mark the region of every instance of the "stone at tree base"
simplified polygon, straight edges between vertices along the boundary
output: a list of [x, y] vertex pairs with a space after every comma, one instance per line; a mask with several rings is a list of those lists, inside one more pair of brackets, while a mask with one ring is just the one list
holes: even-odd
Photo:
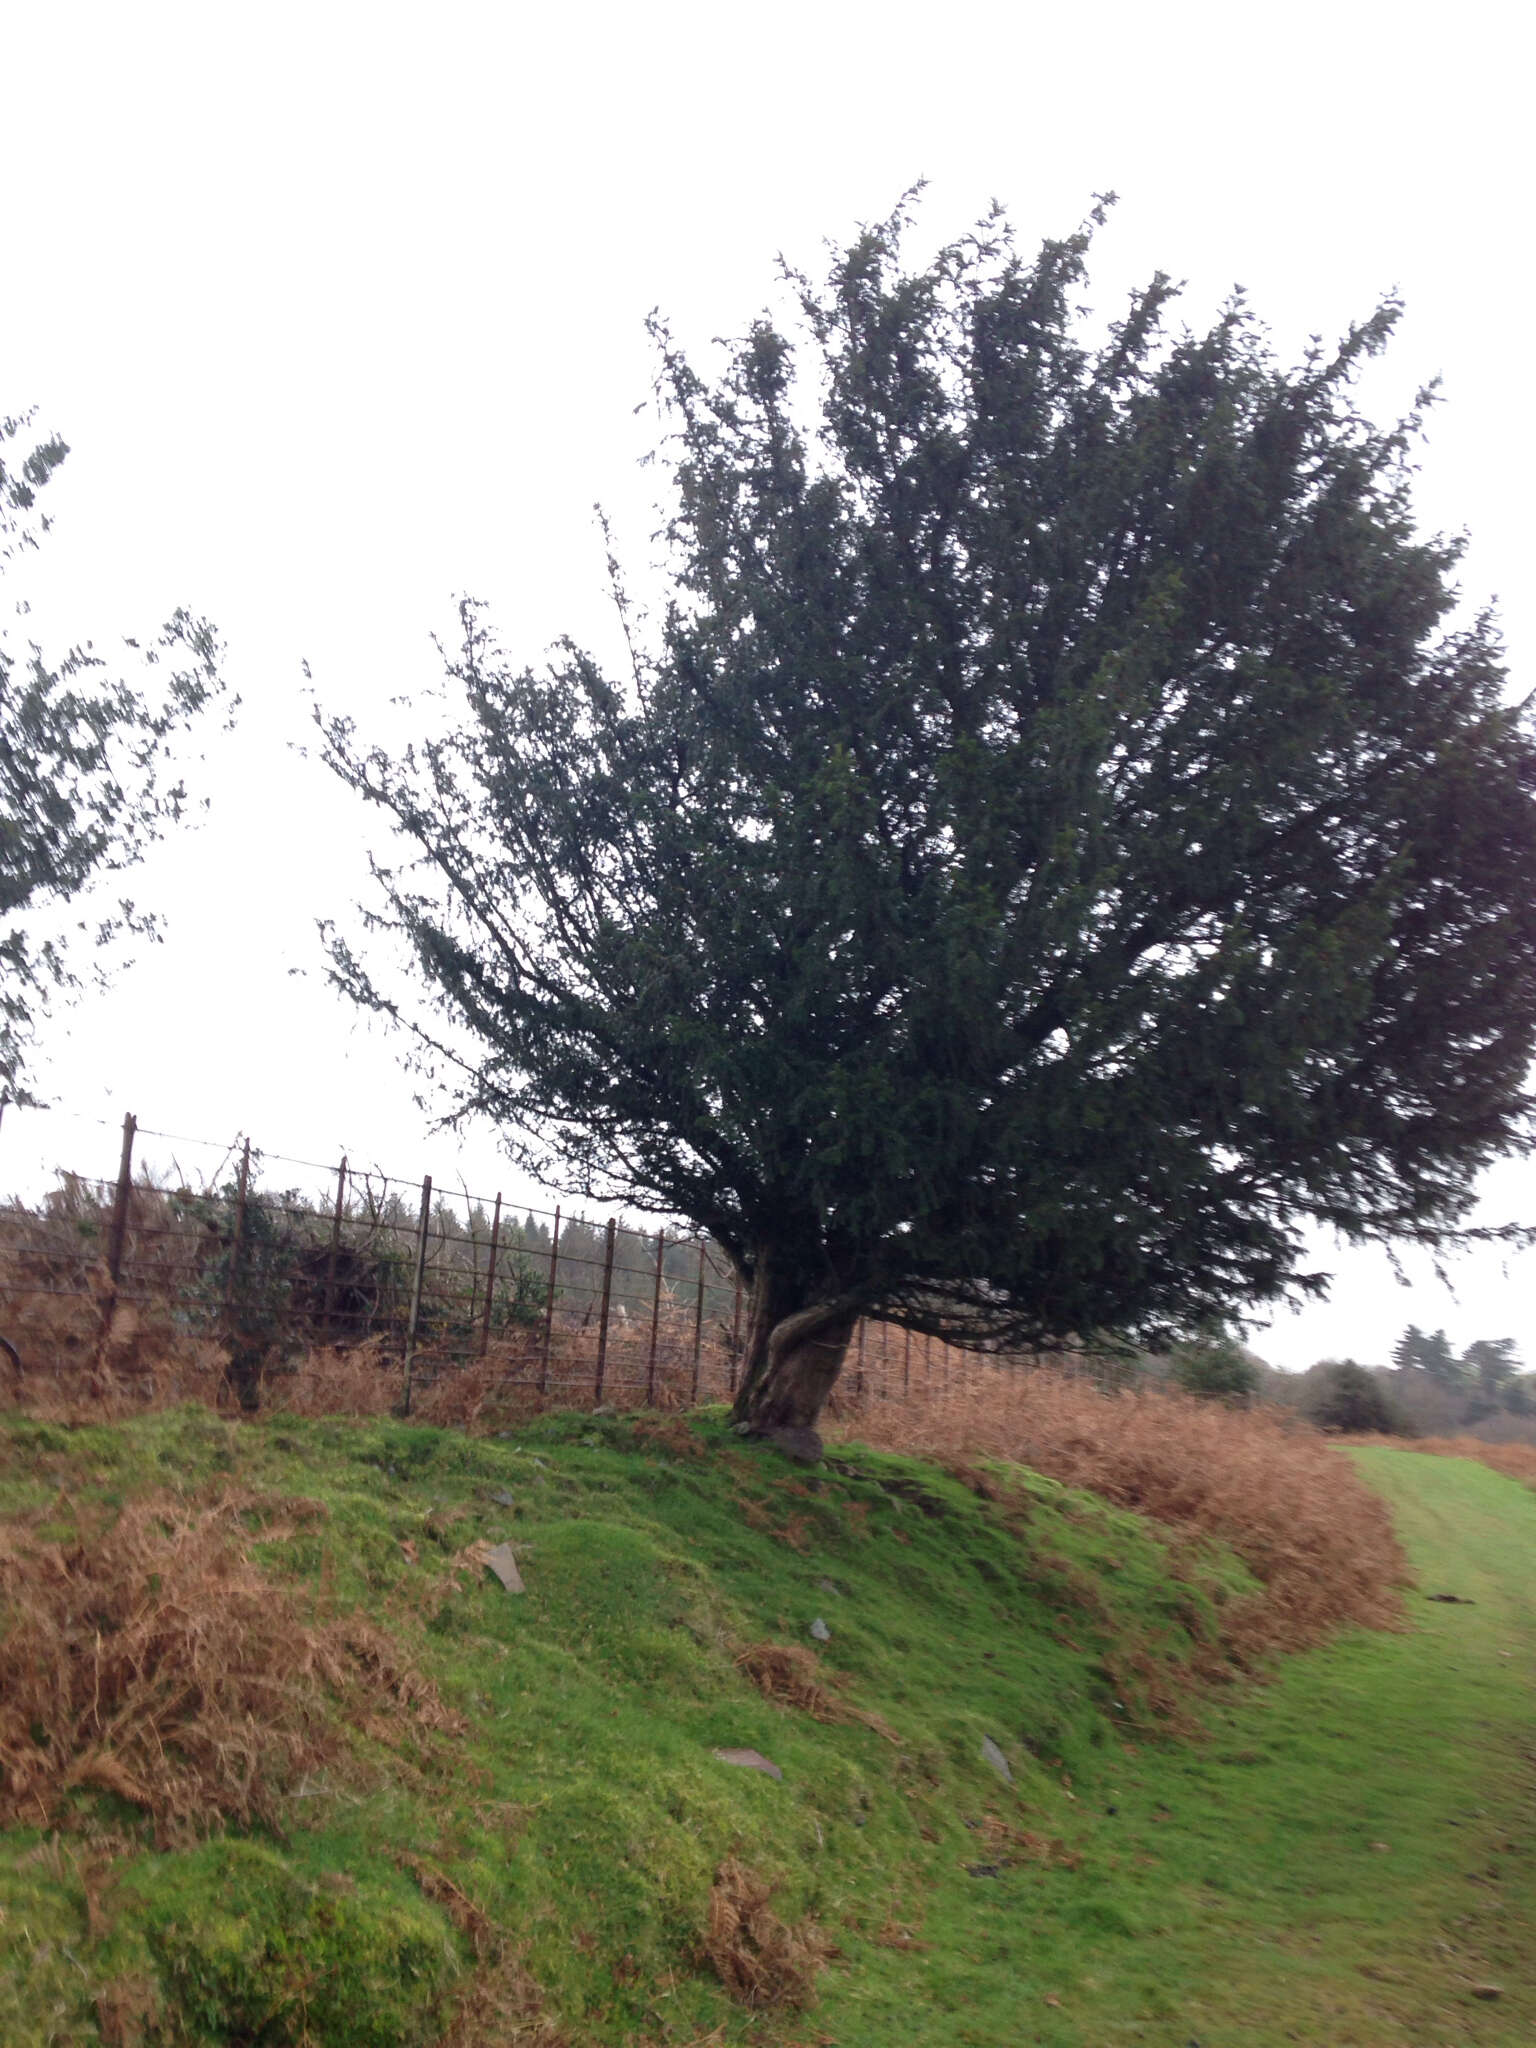
[[783, 1774], [782, 1769], [755, 1749], [745, 1748], [717, 1748], [712, 1752], [716, 1759], [729, 1765], [757, 1770], [777, 1780], [782, 1780]]
[[1013, 1773], [1005, 1755], [1001, 1749], [990, 1736], [984, 1736], [981, 1745], [981, 1756], [1007, 1783], [1013, 1783]]
[[755, 1439], [771, 1444], [784, 1455], [798, 1462], [813, 1464], [821, 1460], [823, 1453], [823, 1442], [816, 1430], [806, 1426], [773, 1426], [750, 1432]]
[[809, 1632], [813, 1639], [822, 1643], [829, 1642], [832, 1633], [822, 1617], [816, 1616], [809, 1625]]

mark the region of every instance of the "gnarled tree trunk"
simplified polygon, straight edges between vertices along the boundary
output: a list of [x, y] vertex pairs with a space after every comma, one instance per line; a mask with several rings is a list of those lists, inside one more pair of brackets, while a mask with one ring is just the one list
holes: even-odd
[[740, 1385], [733, 1412], [736, 1421], [766, 1435], [787, 1431], [813, 1435], [822, 1410], [839, 1375], [863, 1304], [849, 1294], [807, 1301], [805, 1282], [768, 1248], [756, 1257]]

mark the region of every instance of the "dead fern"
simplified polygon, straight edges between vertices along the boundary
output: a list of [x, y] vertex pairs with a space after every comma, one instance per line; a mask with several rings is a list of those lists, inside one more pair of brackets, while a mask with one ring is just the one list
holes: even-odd
[[252, 1518], [268, 1539], [317, 1504], [261, 1501], [231, 1493], [197, 1505], [164, 1493], [132, 1502], [92, 1532], [67, 1543], [44, 1538], [41, 1514], [0, 1528], [0, 1823], [54, 1824], [67, 1793], [88, 1786], [117, 1795], [148, 1813], [162, 1842], [197, 1836], [226, 1820], [283, 1825], [285, 1794], [300, 1780], [336, 1761], [347, 1745], [342, 1721], [412, 1731], [457, 1732], [463, 1725], [384, 1633], [358, 1616], [316, 1622], [300, 1612], [292, 1592], [264, 1575], [250, 1556]]
[[838, 1676], [824, 1672], [816, 1653], [801, 1645], [785, 1645], [764, 1641], [746, 1646], [735, 1655], [734, 1664], [770, 1700], [809, 1714], [813, 1719], [828, 1724], [852, 1724], [865, 1726], [892, 1743], [900, 1743], [899, 1734], [879, 1715], [855, 1707], [838, 1697], [830, 1688], [842, 1682]]
[[750, 2007], [803, 2008], [813, 2001], [816, 1975], [824, 1963], [839, 1953], [815, 1922], [807, 1918], [791, 1928], [772, 1911], [773, 1885], [732, 1856], [720, 1863], [710, 1895], [705, 1951], [730, 1996]]

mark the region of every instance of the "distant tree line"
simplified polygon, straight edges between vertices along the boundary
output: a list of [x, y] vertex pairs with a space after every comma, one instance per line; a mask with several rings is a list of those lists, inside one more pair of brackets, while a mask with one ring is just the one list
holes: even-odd
[[1408, 1435], [1447, 1435], [1473, 1429], [1500, 1436], [1523, 1436], [1536, 1430], [1536, 1374], [1524, 1369], [1514, 1338], [1479, 1338], [1458, 1355], [1442, 1329], [1427, 1333], [1410, 1323], [1394, 1345], [1389, 1366], [1369, 1366], [1352, 1359], [1323, 1359], [1299, 1375], [1268, 1371], [1262, 1374], [1264, 1396], [1298, 1408], [1322, 1427], [1348, 1432], [1375, 1431]]

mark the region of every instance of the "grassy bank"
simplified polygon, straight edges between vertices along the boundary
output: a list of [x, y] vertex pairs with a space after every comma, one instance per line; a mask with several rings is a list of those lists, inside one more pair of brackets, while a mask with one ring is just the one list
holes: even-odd
[[[1232, 1683], [1259, 1582], [1232, 1551], [1037, 1475], [845, 1447], [812, 1475], [728, 1437], [719, 1421], [549, 1416], [502, 1442], [372, 1420], [237, 1425], [195, 1409], [92, 1429], [10, 1420], [0, 1441], [5, 1628], [34, 1677], [11, 1685], [0, 1729], [8, 1802], [0, 1876], [0, 2032], [6, 2042], [531, 2043], [991, 2043], [1526, 2040], [1536, 2029], [1513, 1946], [1531, 1895], [1511, 1813], [1520, 1788], [1509, 1740], [1533, 1619], [1510, 1590], [1536, 1501], [1496, 1474], [1450, 1461], [1361, 1454], [1468, 1608], [1411, 1599], [1413, 1634], [1358, 1633], [1288, 1664], [1274, 1686]], [[485, 1563], [488, 1547], [510, 1540], [526, 1591], [510, 1594]], [[721, 1758], [754, 1750], [782, 1776]]]

